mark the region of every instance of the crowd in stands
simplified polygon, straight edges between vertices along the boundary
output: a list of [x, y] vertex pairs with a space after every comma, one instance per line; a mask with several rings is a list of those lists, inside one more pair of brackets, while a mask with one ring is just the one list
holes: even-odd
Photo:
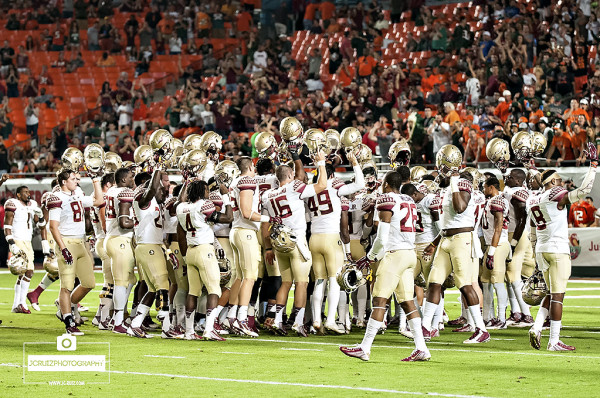
[[[32, 76], [22, 85], [16, 75], [28, 72], [29, 50], [39, 48], [60, 52], [56, 67], [76, 69], [81, 62], [80, 49], [102, 53], [97, 66], [113, 66], [115, 54], [125, 54], [135, 66], [135, 75], [122, 73], [117, 81], [105, 82], [98, 96], [99, 111], [84, 124], [66, 124], [55, 130], [49, 142], [26, 149], [0, 147], [0, 171], [51, 171], [57, 168], [56, 160], [67, 146], [96, 142], [128, 159], [154, 128], [165, 127], [181, 138], [192, 132], [215, 130], [225, 138], [224, 155], [231, 157], [252, 153], [252, 133], [267, 130], [277, 133], [279, 119], [293, 114], [306, 128], [337, 129], [355, 125], [363, 134], [363, 142], [386, 162], [388, 149], [394, 141], [404, 138], [410, 141], [414, 164], [432, 164], [439, 147], [451, 142], [463, 151], [465, 164], [486, 162], [485, 145], [493, 136], [509, 140], [516, 131], [542, 131], [549, 143], [543, 156], [554, 165], [579, 165], [585, 162], [584, 148], [588, 141], [600, 145], [600, 59], [596, 49], [600, 35], [600, 7], [588, 0], [485, 0], [428, 7], [423, 0], [392, 0], [385, 11], [378, 0], [365, 1], [352, 6], [337, 6], [332, 1], [306, 0], [282, 1], [280, 8], [259, 11], [259, 0], [193, 2], [189, 0], [153, 2], [125, 0], [115, 9], [110, 2], [67, 0], [23, 12], [10, 12], [5, 28], [18, 30], [38, 24], [50, 24], [54, 29], [45, 29], [40, 42], [29, 41], [15, 50], [7, 41], [0, 47], [1, 71], [0, 95], [5, 103], [0, 112], [0, 129], [6, 138], [12, 116], [6, 98], [17, 95], [30, 97], [27, 132], [36, 137], [36, 109], [53, 105], [53, 97], [38, 88], [46, 75]], [[167, 98], [154, 98], [140, 81], [154, 57], [166, 53], [179, 60], [177, 93]], [[213, 49], [213, 39], [235, 38], [237, 45], [218, 52]], [[153, 98], [164, 104], [164, 113], [158, 119], [148, 116]], [[132, 12], [123, 26], [114, 26], [112, 19], [115, 12]], [[201, 63], [180, 62], [190, 55], [201, 55]], [[77, 32], [88, 30], [85, 44]], [[63, 30], [65, 20], [71, 28]]]

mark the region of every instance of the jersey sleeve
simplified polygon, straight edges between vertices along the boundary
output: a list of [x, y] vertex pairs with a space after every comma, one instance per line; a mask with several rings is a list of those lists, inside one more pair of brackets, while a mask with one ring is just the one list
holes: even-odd
[[506, 209], [506, 202], [502, 195], [498, 195], [490, 200], [490, 210], [493, 212], [499, 212], [504, 213]]
[[85, 209], [89, 209], [89, 208], [93, 207], [94, 201], [94, 200], [93, 196], [82, 196], [81, 198], [82, 204]]
[[376, 209], [379, 211], [392, 211], [395, 204], [395, 199], [391, 196], [386, 194], [382, 194], [377, 198]]
[[338, 190], [346, 184], [340, 179], [336, 177], [335, 177], [332, 182], [332, 187], [337, 190]]
[[293, 185], [293, 190], [298, 193], [301, 194], [303, 193], [307, 186], [304, 182], [298, 180], [294, 180]]
[[350, 204], [349, 200], [345, 197], [342, 197], [341, 200], [341, 207], [342, 211], [349, 211], [350, 209]]
[[167, 212], [171, 210], [172, 206], [174, 205], [177, 200], [177, 198], [173, 196], [169, 198], [168, 198], [164, 205], [165, 209]]
[[10, 211], [14, 212], [17, 210], [17, 206], [14, 200], [15, 199], [8, 199], [5, 203], [4, 207], [5, 211]]
[[256, 183], [254, 179], [250, 177], [243, 177], [237, 182], [237, 187], [240, 191], [247, 190], [255, 191], [256, 187]]
[[441, 205], [441, 198], [439, 195], [435, 195], [431, 200], [429, 204], [429, 210], [432, 211], [437, 211], [440, 209]]
[[472, 190], [473, 186], [471, 182], [465, 179], [460, 179], [458, 183], [458, 187], [460, 192], [466, 192], [470, 194], [472, 193]]
[[62, 206], [62, 200], [57, 196], [53, 194], [51, 194], [48, 198], [46, 207], [50, 210], [57, 208], [60, 209]]
[[211, 192], [209, 196], [209, 200], [214, 204], [215, 208], [220, 209], [223, 207], [223, 200], [221, 196], [216, 192]]
[[201, 213], [206, 217], [208, 217], [216, 211], [216, 210], [215, 206], [212, 201], [208, 200], [204, 201], [202, 205], [200, 206], [199, 211]]
[[521, 202], [526, 203], [529, 196], [529, 192], [527, 190], [523, 189], [520, 189], [513, 193], [512, 198], [513, 198]]
[[117, 199], [122, 202], [125, 202], [132, 203], [134, 199], [134, 194], [133, 190], [129, 189], [124, 189], [117, 195]]
[[550, 201], [556, 202], [560, 202], [560, 201], [564, 196], [568, 194], [568, 191], [563, 187], [558, 187], [558, 186], [551, 189], [548, 197]]

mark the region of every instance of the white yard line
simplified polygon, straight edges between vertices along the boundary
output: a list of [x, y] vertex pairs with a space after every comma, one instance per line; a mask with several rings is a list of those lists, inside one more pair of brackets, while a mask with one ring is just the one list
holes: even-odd
[[232, 354], [247, 355], [251, 355], [254, 353], [240, 352], [220, 352], [223, 354]]
[[161, 358], [178, 359], [185, 359], [185, 357], [179, 356], [171, 356], [153, 355], [144, 355], [144, 357]]
[[308, 349], [294, 348], [290, 348], [282, 347], [281, 350], [294, 351], [317, 351], [321, 352], [324, 350], [318, 349]]
[[243, 379], [219, 378], [173, 374], [140, 372], [129, 372], [112, 370], [111, 373], [117, 374], [136, 375], [157, 377], [161, 376], [163, 377], [212, 381], [218, 381], [232, 383], [271, 385], [283, 386], [300, 387], [319, 389], [341, 389], [353, 391], [376, 392], [404, 395], [432, 395], [444, 397], [461, 398], [485, 398], [481, 396], [471, 395], [450, 394], [434, 392], [414, 392], [397, 390], [366, 387], [345, 386], [341, 385], [314, 384], [274, 381], [253, 380]]

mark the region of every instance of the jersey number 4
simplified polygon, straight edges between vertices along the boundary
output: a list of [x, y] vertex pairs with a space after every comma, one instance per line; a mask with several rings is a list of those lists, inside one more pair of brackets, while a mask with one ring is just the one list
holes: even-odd
[[333, 212], [333, 208], [330, 199], [329, 192], [326, 190], [317, 195], [309, 198], [308, 203], [308, 207], [311, 212], [313, 212], [313, 216], [316, 217], [320, 215], [325, 215]]

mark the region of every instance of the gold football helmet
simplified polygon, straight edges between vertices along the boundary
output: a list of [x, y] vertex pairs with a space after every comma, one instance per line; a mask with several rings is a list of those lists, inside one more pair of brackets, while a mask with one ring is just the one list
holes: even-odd
[[273, 160], [277, 157], [277, 149], [278, 145], [276, 140], [273, 134], [269, 132], [261, 132], [256, 136], [254, 143], [256, 150], [258, 153], [259, 158], [265, 158]]
[[171, 155], [167, 162], [167, 166], [170, 168], [177, 168], [180, 159], [184, 151], [183, 146], [183, 142], [177, 138], [172, 138], [170, 145], [171, 149], [170, 150], [172, 154]]
[[224, 160], [219, 163], [216, 167], [214, 176], [217, 182], [226, 186], [229, 187], [233, 180], [240, 175], [240, 171], [236, 163], [232, 161], [228, 160]]
[[105, 153], [103, 148], [99, 144], [92, 143], [87, 146], [84, 151], [84, 162], [86, 170], [92, 173], [98, 173], [103, 169], [105, 160]]
[[199, 174], [204, 171], [208, 162], [208, 159], [206, 154], [200, 150], [195, 149], [188, 152], [184, 155], [182, 157], [179, 164], [185, 179], [189, 177], [195, 178]]
[[278, 160], [280, 164], [286, 164], [290, 162], [292, 162], [292, 156], [289, 150], [288, 149], [286, 141], [282, 140], [277, 149], [278, 156]]
[[354, 127], [348, 127], [342, 130], [340, 138], [342, 146], [347, 152], [355, 148], [362, 143], [362, 135], [359, 130]]
[[371, 160], [372, 160], [372, 152], [370, 148], [366, 145], [361, 143], [362, 144], [360, 144], [354, 148], [353, 152], [359, 164], [362, 164]]
[[415, 166], [410, 169], [410, 178], [411, 182], [416, 183], [420, 183], [422, 180], [423, 176], [427, 175], [427, 170], [422, 166]]
[[53, 276], [58, 276], [58, 260], [55, 254], [53, 252], [49, 255], [44, 256], [43, 267], [46, 272]]
[[335, 152], [339, 150], [341, 147], [341, 136], [339, 132], [337, 130], [333, 129], [327, 129], [324, 133], [328, 141], [331, 148], [331, 152]]
[[151, 135], [149, 139], [149, 143], [151, 147], [154, 152], [158, 152], [165, 160], [169, 159], [172, 153], [171, 144], [173, 137], [170, 132], [164, 129], [156, 129]]
[[184, 152], [187, 152], [196, 149], [200, 149], [201, 147], [201, 136], [198, 134], [190, 134], [185, 138], [183, 142]]
[[294, 117], [285, 117], [280, 123], [279, 131], [281, 136], [284, 141], [292, 141], [297, 139], [301, 139], [303, 135], [303, 129], [301, 123]]
[[134, 152], [134, 163], [144, 172], [152, 172], [154, 165], [154, 154], [151, 147], [148, 145], [140, 145]]
[[459, 171], [462, 161], [462, 155], [459, 149], [455, 146], [450, 144], [446, 144], [441, 148], [436, 155], [436, 166], [440, 174], [444, 176], [448, 177], [455, 171]]
[[275, 224], [271, 226], [270, 236], [272, 245], [275, 250], [281, 253], [288, 253], [294, 250], [296, 246], [297, 238], [295, 234], [292, 229], [286, 226], [279, 224]]
[[118, 168], [122, 167], [122, 162], [123, 164], [121, 157], [117, 154], [113, 152], [106, 152], [104, 158], [104, 163], [105, 171], [108, 173], [114, 173]]
[[131, 161], [125, 161], [122, 163], [122, 167], [125, 168], [131, 169], [135, 168], [135, 163], [134, 163]]
[[357, 269], [354, 263], [346, 261], [342, 268], [338, 272], [336, 275], [336, 278], [339, 285], [343, 290], [349, 293], [354, 291], [366, 283], [366, 280], [363, 273]]
[[408, 166], [410, 163], [411, 155], [411, 151], [410, 147], [405, 139], [401, 139], [401, 140], [394, 142], [389, 149], [388, 156], [390, 160], [390, 166], [394, 169], [399, 166]]
[[214, 131], [207, 131], [201, 136], [200, 145], [200, 150], [206, 153], [209, 158], [214, 161], [218, 161], [219, 157], [219, 153], [222, 148], [222, 137]]
[[307, 147], [309, 152], [309, 156], [313, 157], [315, 155], [321, 150], [327, 157], [330, 154], [331, 150], [329, 143], [325, 134], [321, 130], [312, 128], [306, 131], [304, 141]]
[[8, 267], [10, 271], [13, 275], [23, 275], [27, 270], [27, 266], [28, 262], [27, 255], [22, 251], [17, 254], [12, 255], [8, 261]]
[[83, 165], [84, 161], [83, 153], [79, 149], [75, 147], [70, 147], [66, 149], [61, 158], [61, 163], [63, 168], [69, 169], [74, 171], [78, 171], [81, 166]]
[[532, 136], [528, 132], [522, 131], [517, 133], [512, 137], [511, 142], [511, 146], [515, 155], [517, 159], [523, 162], [528, 161], [531, 156], [532, 146]]
[[525, 283], [522, 288], [522, 293], [523, 301], [529, 305], [534, 306], [540, 305], [545, 297], [549, 292], [548, 287], [545, 281], [543, 274], [540, 270], [536, 269], [534, 273], [529, 277]]
[[479, 190], [482, 185], [485, 181], [485, 176], [477, 169], [473, 167], [466, 167], [461, 171], [469, 173], [472, 176], [474, 189]]
[[433, 180], [424, 180], [423, 179], [422, 184], [426, 186], [428, 194], [429, 193], [437, 193], [439, 189], [439, 186], [437, 182]]
[[219, 265], [220, 275], [220, 286], [223, 287], [227, 285], [231, 279], [232, 273], [231, 263], [230, 260], [225, 257], [226, 258], [217, 258], [217, 261]]
[[492, 138], [488, 143], [486, 149], [486, 154], [489, 160], [503, 173], [505, 172], [508, 167], [510, 158], [510, 148], [508, 142], [500, 138]]
[[544, 151], [547, 145], [547, 140], [545, 136], [541, 133], [539, 132], [533, 132], [531, 133], [532, 139], [531, 138], [532, 144], [532, 146], [531, 151], [533, 156], [540, 156]]
[[373, 160], [369, 160], [361, 164], [361, 169], [362, 169], [367, 189], [371, 190], [375, 188], [377, 184], [377, 166]]

